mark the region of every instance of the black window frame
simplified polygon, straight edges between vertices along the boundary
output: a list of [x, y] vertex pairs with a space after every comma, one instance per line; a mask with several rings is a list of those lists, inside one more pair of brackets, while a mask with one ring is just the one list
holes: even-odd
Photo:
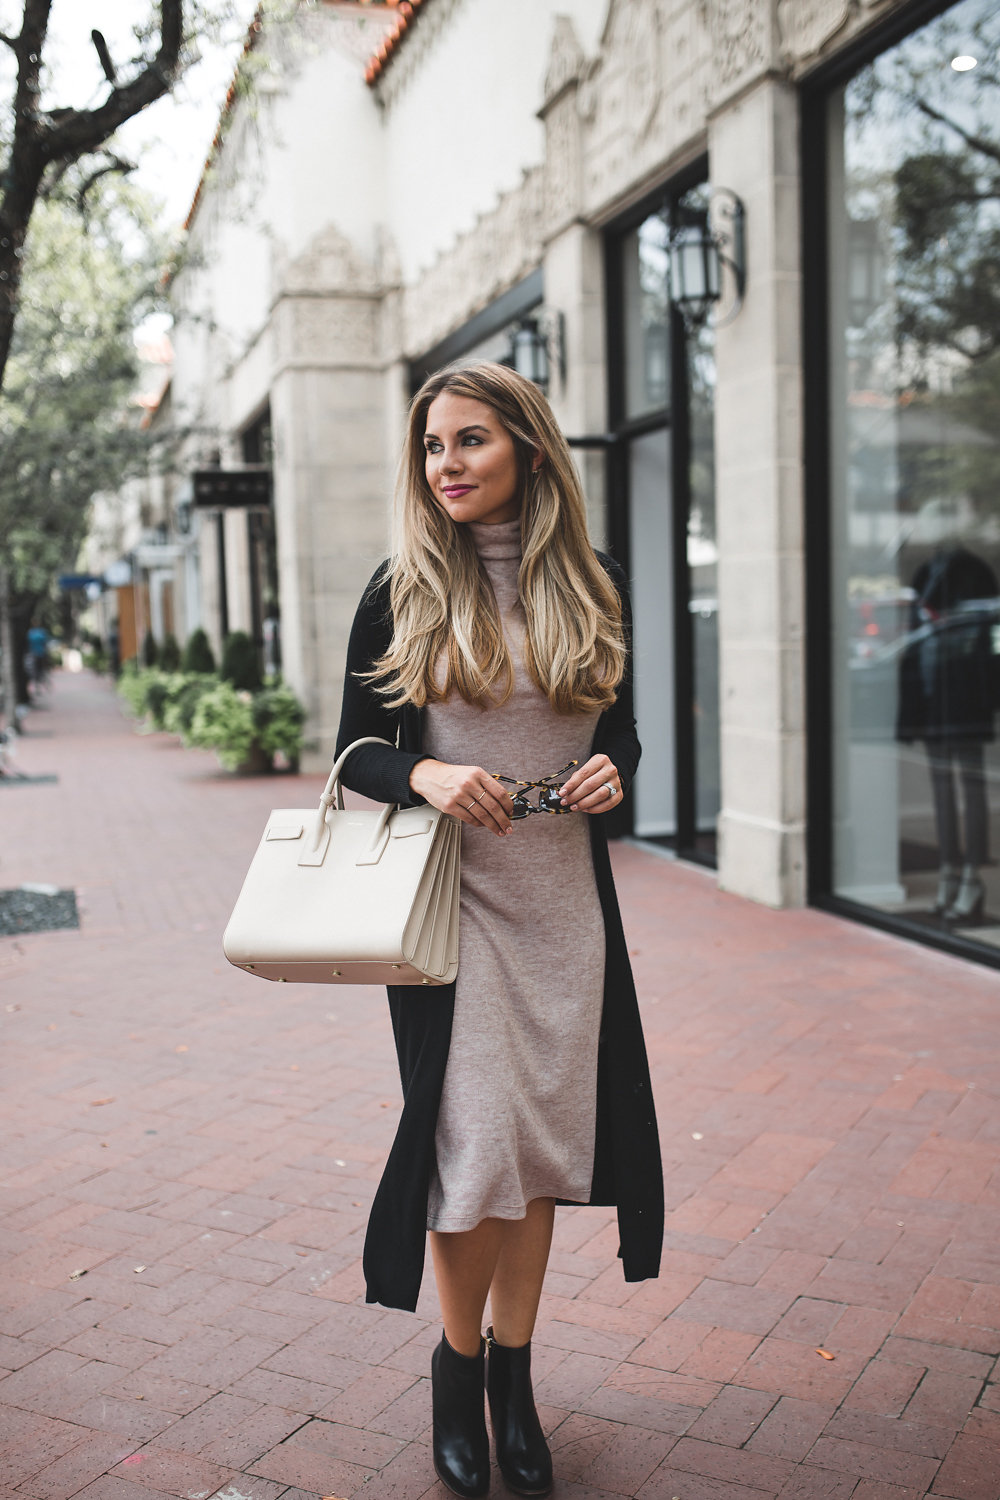
[[806, 609], [805, 656], [807, 747], [807, 899], [812, 906], [987, 967], [1000, 969], [1000, 950], [958, 933], [933, 929], [905, 915], [892, 914], [836, 894], [833, 889], [834, 807], [832, 586], [831, 581], [832, 510], [829, 400], [831, 332], [828, 314], [828, 100], [832, 92], [849, 81], [863, 67], [951, 9], [959, 0], [917, 0], [911, 5], [869, 29], [830, 60], [804, 74], [800, 86], [801, 233], [802, 256], [802, 332]]
[[[705, 151], [607, 225], [604, 230], [605, 299], [607, 342], [609, 461], [606, 528], [611, 552], [631, 577], [629, 528], [630, 500], [628, 441], [661, 429], [670, 433], [669, 500], [671, 511], [674, 683], [673, 726], [675, 741], [675, 776], [676, 834], [668, 842], [679, 858], [716, 870], [718, 859], [698, 847], [696, 795], [696, 751], [693, 714], [689, 711], [694, 695], [694, 635], [690, 609], [691, 583], [687, 558], [690, 505], [690, 435], [686, 329], [676, 306], [669, 305], [669, 391], [663, 407], [630, 419], [626, 414], [626, 374], [624, 284], [624, 244], [627, 236], [652, 214], [662, 210], [671, 223], [673, 206], [690, 190], [709, 181], [709, 157]], [[634, 832], [634, 809], [630, 799], [628, 810]]]

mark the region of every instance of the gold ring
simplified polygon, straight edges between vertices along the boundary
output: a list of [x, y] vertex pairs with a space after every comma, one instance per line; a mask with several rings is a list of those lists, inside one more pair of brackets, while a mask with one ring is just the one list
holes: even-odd
[[488, 789], [484, 789], [483, 793], [476, 800], [477, 802], [481, 802], [488, 792]]

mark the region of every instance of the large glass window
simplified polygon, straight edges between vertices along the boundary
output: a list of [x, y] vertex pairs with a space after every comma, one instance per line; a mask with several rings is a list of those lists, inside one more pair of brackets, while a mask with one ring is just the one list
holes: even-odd
[[828, 173], [833, 664], [834, 893], [944, 931], [1000, 946], [1000, 755], [995, 734], [1000, 687], [1000, 101], [1000, 13], [994, 0], [964, 0], [862, 69], [828, 100]]

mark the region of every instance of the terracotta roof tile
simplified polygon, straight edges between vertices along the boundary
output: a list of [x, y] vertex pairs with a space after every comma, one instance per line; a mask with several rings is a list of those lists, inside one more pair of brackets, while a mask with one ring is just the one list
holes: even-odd
[[371, 86], [375, 84], [398, 50], [407, 33], [419, 18], [419, 13], [429, 0], [384, 0], [388, 5], [393, 6], [398, 10], [397, 20], [367, 65], [365, 72], [365, 80]]

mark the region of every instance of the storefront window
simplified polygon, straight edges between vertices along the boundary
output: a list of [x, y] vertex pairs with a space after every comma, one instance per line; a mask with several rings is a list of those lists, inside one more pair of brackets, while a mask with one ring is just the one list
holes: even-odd
[[830, 409], [832, 501], [834, 891], [840, 896], [988, 944], [1000, 944], [1000, 752], [996, 739], [1000, 683], [1000, 189], [1000, 14], [994, 0], [964, 0], [874, 61], [830, 98], [828, 110]]

